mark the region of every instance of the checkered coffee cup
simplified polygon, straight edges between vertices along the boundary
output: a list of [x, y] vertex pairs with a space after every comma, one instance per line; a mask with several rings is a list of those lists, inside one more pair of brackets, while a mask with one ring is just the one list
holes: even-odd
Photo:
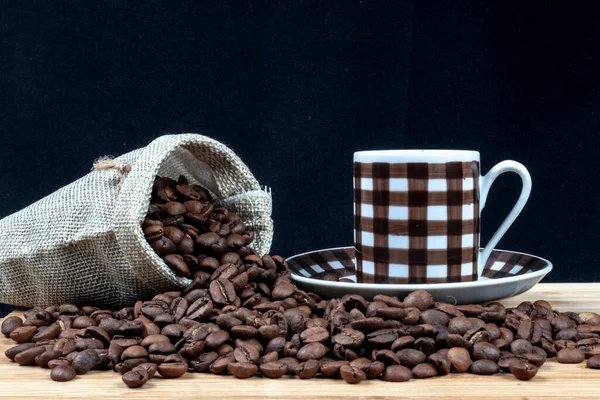
[[[474, 151], [436, 150], [385, 150], [381, 151], [363, 151], [354, 153], [354, 230], [357, 265], [357, 281], [365, 283], [432, 283], [473, 281], [478, 279], [491, 252], [524, 207], [531, 191], [531, 177], [523, 165], [514, 161], [504, 161], [496, 165], [484, 176], [480, 176], [480, 154]], [[489, 190], [494, 180], [503, 172], [515, 172], [521, 177], [523, 185], [520, 196], [515, 205], [483, 251], [479, 253], [480, 218]]]

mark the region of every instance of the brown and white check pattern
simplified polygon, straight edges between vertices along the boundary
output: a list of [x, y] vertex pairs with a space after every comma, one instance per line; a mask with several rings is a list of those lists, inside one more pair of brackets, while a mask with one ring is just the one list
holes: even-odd
[[[287, 259], [290, 271], [296, 275], [316, 279], [332, 279], [347, 278], [356, 282], [356, 256], [354, 247], [346, 247], [313, 252]], [[533, 256], [501, 250], [493, 250], [486, 263], [481, 280], [497, 279], [521, 275], [541, 270], [549, 265], [545, 260]]]
[[359, 282], [384, 283], [432, 283], [470, 281], [477, 280], [477, 250], [479, 246], [479, 179], [480, 173], [478, 161], [466, 162], [428, 163], [354, 163], [354, 207], [355, 247], [357, 251], [357, 275]]

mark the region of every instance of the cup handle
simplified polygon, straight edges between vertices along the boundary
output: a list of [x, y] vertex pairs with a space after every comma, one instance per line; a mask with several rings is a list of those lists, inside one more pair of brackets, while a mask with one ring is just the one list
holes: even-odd
[[516, 203], [505, 219], [489, 241], [480, 255], [478, 265], [478, 276], [481, 276], [487, 261], [492, 251], [523, 209], [531, 193], [532, 183], [531, 177], [527, 169], [520, 163], [511, 160], [507, 160], [499, 163], [492, 168], [485, 176], [481, 176], [480, 183], [480, 215], [485, 205], [490, 188], [497, 177], [501, 174], [507, 172], [513, 172], [519, 175], [522, 181], [522, 187], [520, 195]]

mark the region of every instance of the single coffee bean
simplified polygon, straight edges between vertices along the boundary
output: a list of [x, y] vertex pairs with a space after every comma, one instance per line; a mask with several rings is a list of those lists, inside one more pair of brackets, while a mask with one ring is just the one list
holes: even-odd
[[494, 345], [490, 343], [482, 342], [478, 342], [473, 345], [472, 351], [472, 355], [475, 360], [484, 359], [492, 360], [496, 362], [500, 357], [500, 350]]
[[459, 373], [463, 373], [468, 371], [472, 363], [471, 358], [469, 353], [466, 349], [458, 347], [452, 347], [448, 352], [448, 358], [451, 364], [452, 370]]
[[406, 307], [414, 307], [420, 310], [420, 311], [424, 311], [433, 306], [434, 302], [433, 296], [429, 293], [423, 290], [418, 290], [410, 293], [404, 298], [403, 303]]
[[519, 360], [510, 363], [508, 367], [510, 372], [519, 380], [529, 380], [533, 378], [537, 374], [538, 370], [536, 366], [530, 363]]
[[76, 372], [74, 368], [70, 366], [65, 364], [60, 364], [62, 365], [58, 365], [51, 370], [50, 376], [52, 380], [59, 382], [64, 382], [69, 381], [75, 378]]
[[122, 377], [123, 382], [130, 388], [137, 388], [143, 386], [150, 378], [147, 369], [137, 366], [130, 371], [126, 372]]
[[491, 375], [495, 374], [499, 371], [499, 367], [497, 363], [491, 360], [482, 359], [474, 362], [473, 363], [470, 368], [472, 373], [479, 375]]
[[[300, 337], [303, 343], [310, 343], [315, 342], [326, 343], [329, 338], [329, 334], [328, 330], [322, 327], [316, 327], [309, 328], [303, 331], [300, 335]], [[364, 334], [358, 331], [354, 331], [361, 334], [364, 341]]]
[[15, 355], [14, 361], [21, 365], [30, 365], [35, 362], [35, 358], [45, 352], [46, 348], [43, 346], [38, 347], [33, 347], [22, 351]]
[[349, 365], [345, 365], [340, 368], [340, 375], [347, 383], [354, 384], [359, 383], [365, 379], [366, 379], [366, 373], [357, 367], [353, 367]]
[[360, 346], [364, 341], [365, 337], [364, 333], [358, 330], [353, 329], [349, 328], [343, 328], [339, 334], [335, 335], [333, 339], [335, 343], [343, 346], [352, 348]]
[[163, 259], [167, 265], [175, 274], [179, 276], [188, 277], [191, 275], [190, 270], [188, 265], [180, 254], [167, 254]]
[[13, 329], [9, 336], [12, 340], [18, 343], [23, 343], [28, 341], [38, 332], [38, 328], [34, 326], [21, 326]]
[[412, 369], [417, 365], [426, 362], [427, 357], [424, 353], [418, 350], [412, 349], [401, 349], [397, 354], [401, 364], [406, 366]]
[[258, 349], [254, 346], [248, 344], [244, 344], [234, 349], [234, 356], [235, 360], [239, 363], [249, 363], [253, 364], [257, 363], [260, 357], [260, 353]]
[[10, 335], [14, 330], [23, 326], [23, 322], [21, 318], [16, 316], [11, 316], [4, 319], [0, 328], [1, 333], [6, 337], [10, 337]]
[[271, 362], [264, 363], [259, 366], [260, 371], [265, 377], [275, 379], [280, 377], [287, 373], [287, 365], [278, 361], [273, 361]]
[[533, 351], [533, 346], [529, 341], [522, 339], [518, 339], [513, 341], [510, 345], [510, 350], [513, 354], [518, 356], [519, 355], [523, 354], [530, 353]]
[[122, 361], [133, 358], [141, 358], [148, 357], [148, 351], [143, 347], [139, 345], [135, 345], [125, 349], [122, 353], [120, 357]]
[[80, 352], [75, 356], [71, 362], [71, 366], [76, 370], [77, 375], [81, 375], [85, 374], [91, 370], [97, 365], [100, 360], [98, 354], [92, 349], [88, 349]]
[[577, 348], [564, 348], [557, 352], [556, 358], [557, 362], [567, 364], [576, 364], [585, 361], [585, 353], [581, 349]]
[[421, 363], [413, 367], [412, 371], [413, 377], [417, 378], [422, 379], [433, 377], [438, 375], [437, 369], [432, 365], [427, 363]]
[[391, 365], [386, 368], [383, 373], [382, 378], [384, 381], [395, 382], [406, 382], [412, 378], [412, 371], [408, 368], [404, 366], [398, 365]]
[[165, 378], [178, 378], [187, 372], [188, 368], [188, 364], [185, 362], [165, 362], [157, 366], [158, 373]]
[[217, 331], [210, 333], [205, 339], [206, 346], [210, 348], [216, 348], [229, 341], [230, 339], [230, 335], [227, 331], [223, 330], [217, 330]]
[[306, 344], [306, 345], [299, 349], [296, 356], [299, 361], [307, 361], [311, 359], [315, 359], [317, 360], [323, 357], [328, 351], [327, 347], [322, 344], [317, 342]]
[[83, 329], [92, 326], [97, 326], [97, 323], [95, 319], [88, 316], [80, 316], [76, 318], [75, 318], [72, 323], [72, 327], [76, 329]]
[[254, 376], [258, 372], [258, 368], [255, 364], [244, 362], [230, 362], [227, 367], [228, 371], [235, 377], [241, 379], [245, 379]]
[[523, 359], [539, 368], [540, 367], [544, 364], [547, 358], [546, 356], [541, 354], [535, 353], [527, 353], [519, 356], [519, 358]]
[[319, 362], [315, 360], [308, 360], [308, 361], [300, 363], [294, 371], [296, 375], [302, 379], [309, 379], [314, 377], [318, 372], [320, 368]]
[[396, 329], [381, 329], [370, 333], [366, 335], [368, 343], [374, 346], [379, 347], [389, 347], [399, 336], [399, 335]]
[[213, 301], [218, 304], [232, 304], [236, 296], [235, 289], [230, 281], [222, 278], [212, 281], [209, 286], [210, 290], [210, 295]]
[[598, 369], [600, 369], [600, 355], [596, 355], [591, 357], [590, 357], [587, 362], [587, 368]]

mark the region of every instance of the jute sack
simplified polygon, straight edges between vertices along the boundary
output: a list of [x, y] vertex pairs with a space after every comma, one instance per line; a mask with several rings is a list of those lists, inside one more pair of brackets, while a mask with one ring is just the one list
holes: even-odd
[[22, 210], [0, 220], [0, 302], [26, 307], [40, 306], [65, 303], [104, 305], [116, 307], [130, 305], [138, 299], [147, 299], [157, 293], [180, 289], [189, 283], [189, 279], [176, 276], [154, 252], [144, 238], [141, 225], [148, 209], [152, 186], [156, 175], [167, 176], [176, 180], [181, 173], [192, 183], [201, 185], [209, 190], [219, 206], [224, 206], [238, 213], [249, 229], [255, 230], [256, 235], [252, 247], [261, 255], [268, 252], [272, 241], [271, 196], [267, 189], [263, 190], [246, 165], [226, 146], [210, 138], [195, 134], [180, 134], [159, 137], [144, 148], [133, 151], [114, 159], [103, 159], [95, 163], [92, 172]]

